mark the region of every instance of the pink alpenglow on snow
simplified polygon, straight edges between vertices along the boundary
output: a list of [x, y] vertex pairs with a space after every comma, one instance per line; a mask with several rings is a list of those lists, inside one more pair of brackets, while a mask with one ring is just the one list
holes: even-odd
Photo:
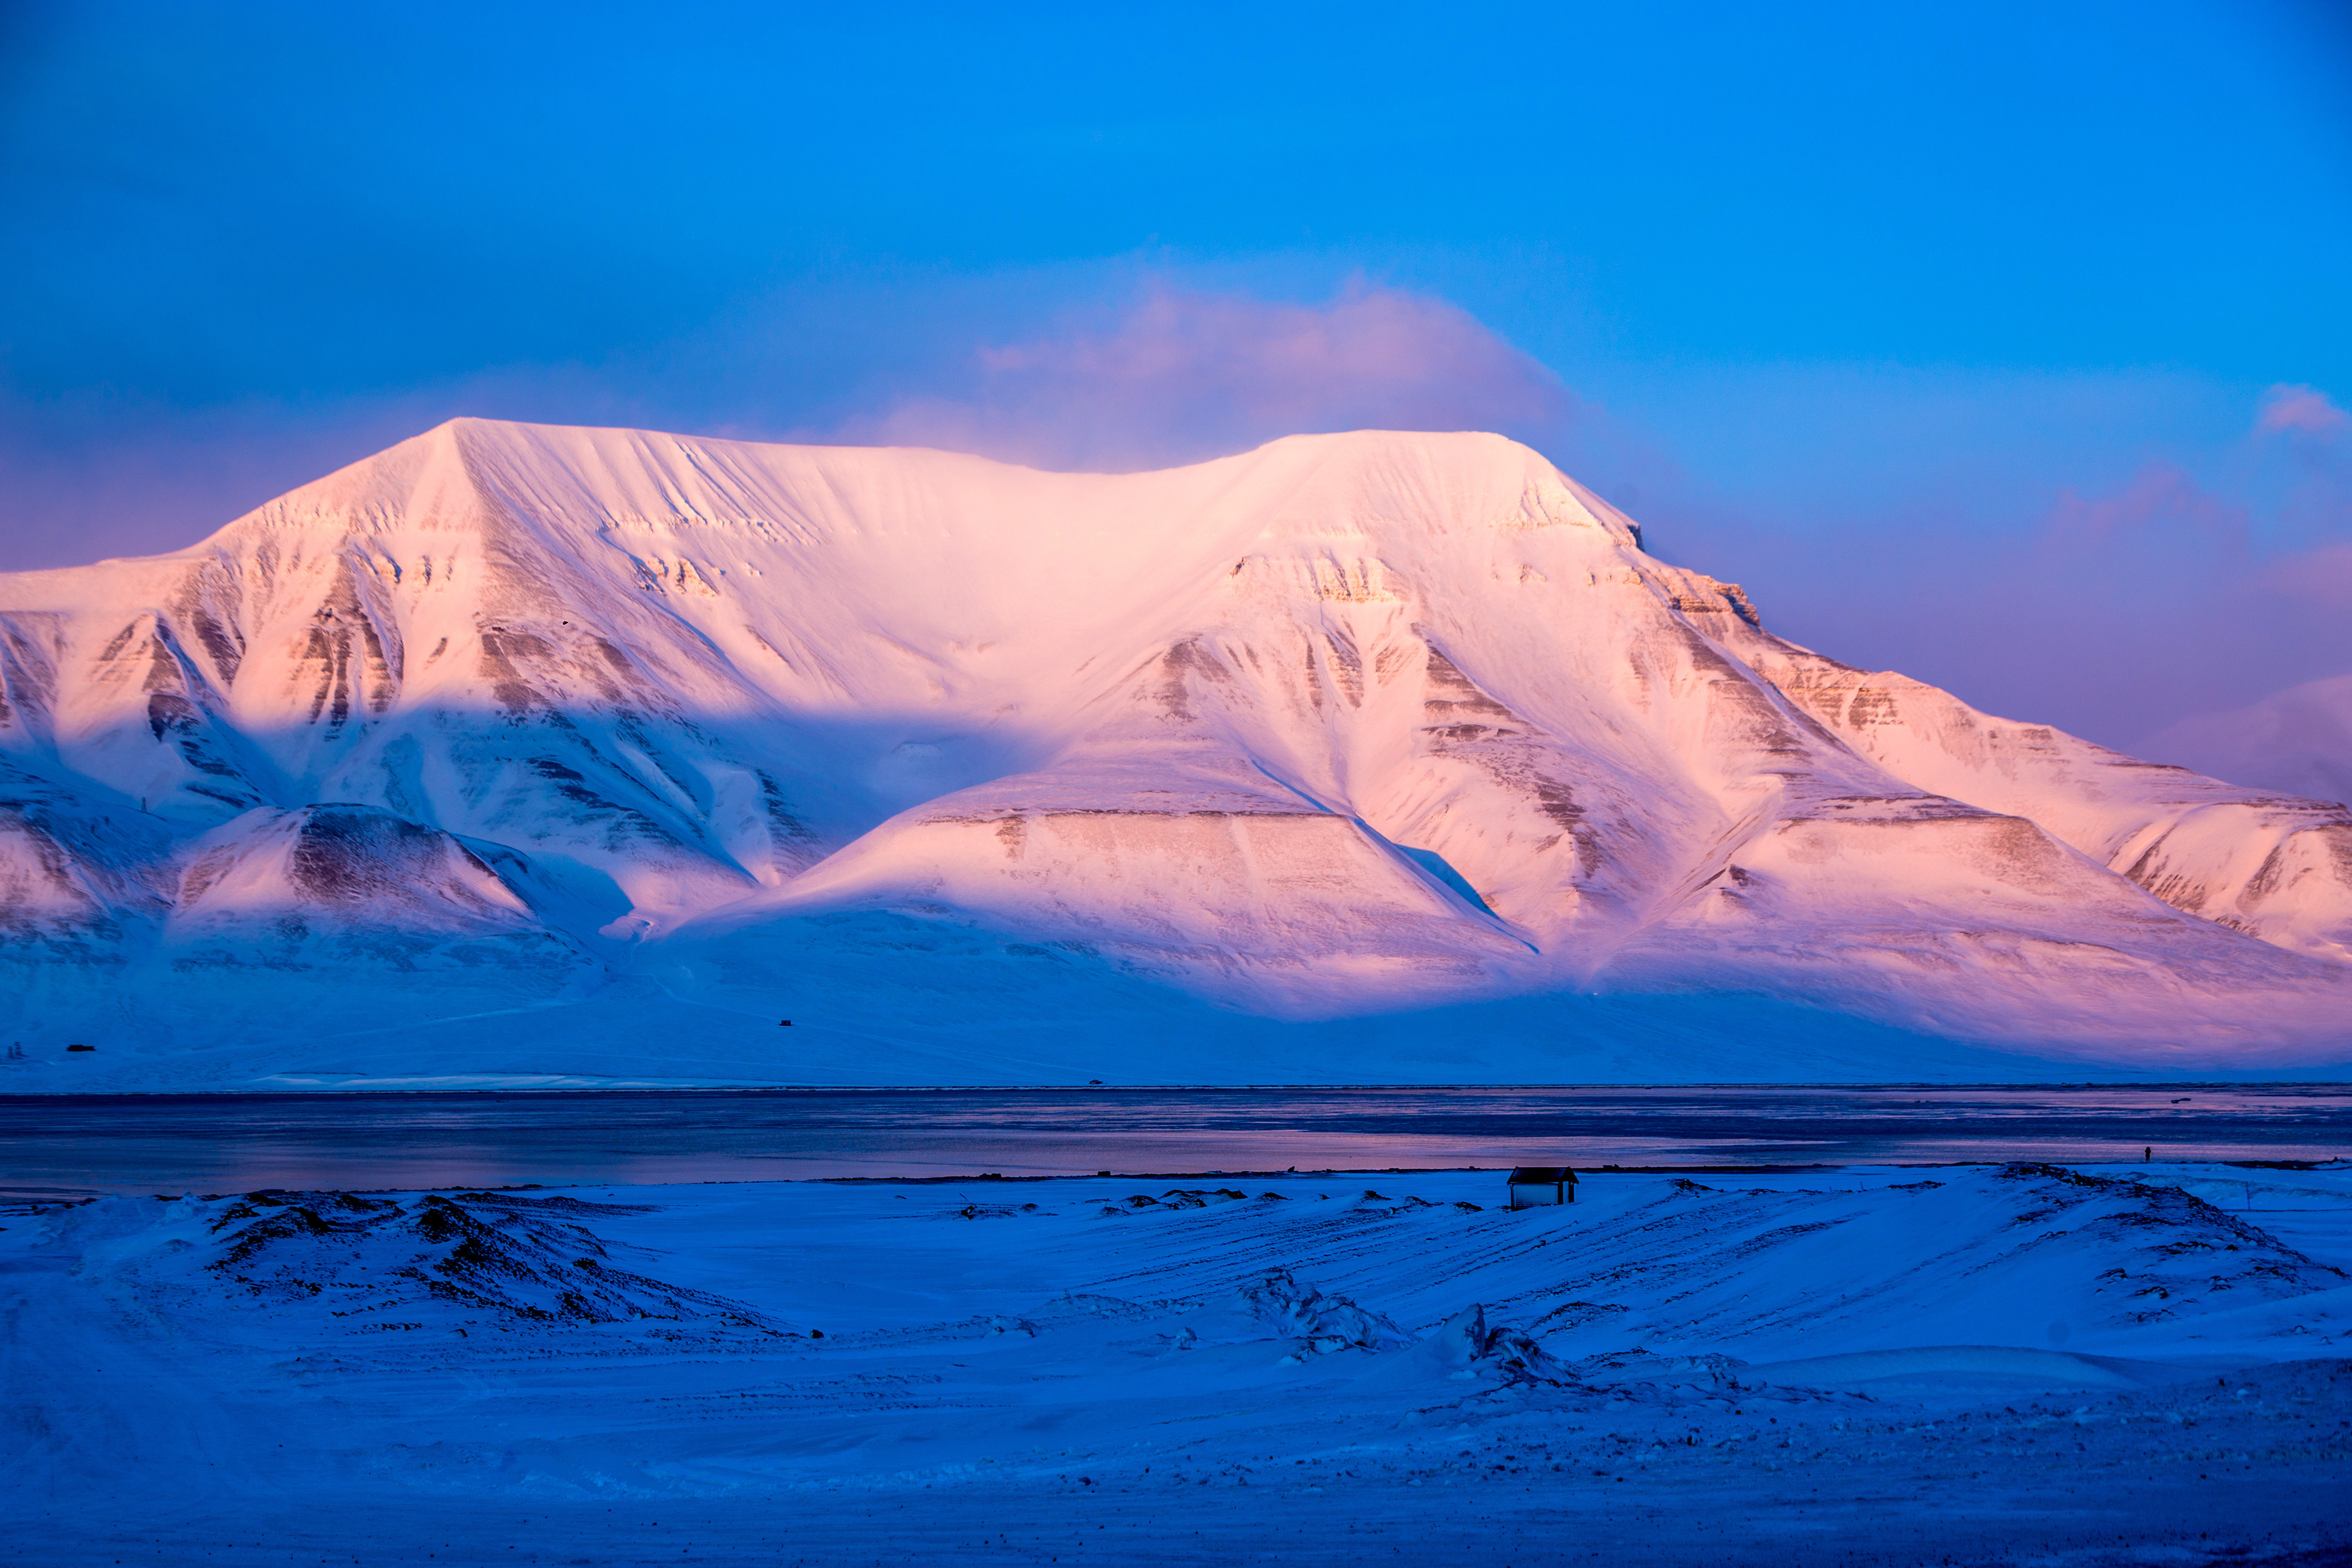
[[2148, 763], [1786, 642], [1738, 587], [1650, 557], [1633, 523], [1525, 447], [1496, 436], [1373, 433], [1286, 437], [1244, 455], [1153, 473], [1054, 474], [941, 451], [753, 445], [649, 433], [457, 420], [289, 494], [177, 554], [0, 577], [0, 916], [13, 1037], [95, 1039], [103, 1051], [22, 1076], [28, 1089], [509, 1078], [751, 1082], [1087, 1082], [1113, 1057], [1129, 1081], [1481, 1081], [2030, 1075], [2033, 1070], [2283, 1071], [2352, 1058], [2352, 817], [2343, 806]]

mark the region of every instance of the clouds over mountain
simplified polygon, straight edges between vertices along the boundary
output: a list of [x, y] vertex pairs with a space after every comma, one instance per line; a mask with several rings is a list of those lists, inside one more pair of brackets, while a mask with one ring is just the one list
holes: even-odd
[[667, 343], [594, 362], [486, 370], [457, 382], [362, 397], [175, 408], [91, 395], [6, 405], [0, 426], [0, 486], [9, 500], [0, 565], [49, 565], [179, 546], [269, 495], [452, 415], [665, 426], [743, 437], [937, 445], [1050, 468], [1129, 470], [1241, 451], [1284, 434], [1364, 427], [1496, 430], [1534, 446], [1643, 515], [1653, 548], [1738, 577], [1771, 601], [1782, 629], [1877, 667], [1904, 668], [2000, 710], [2130, 748], [2188, 715], [2222, 711], [2352, 665], [2338, 627], [2352, 610], [2352, 430], [2326, 388], [2233, 389], [2140, 375], [2004, 377], [1863, 367], [1832, 377], [1796, 367], [1743, 374], [1703, 405], [1646, 398], [1618, 372], [1566, 359], [1559, 372], [1433, 290], [1360, 279], [1327, 295], [1130, 258], [980, 279], [917, 273], [751, 303]]
[[877, 416], [852, 418], [842, 432], [857, 439], [965, 450], [1049, 468], [1130, 469], [1188, 462], [1243, 451], [1286, 435], [1363, 429], [1485, 430], [1538, 439], [1561, 433], [1575, 402], [1558, 376], [1456, 306], [1424, 294], [1356, 283], [1319, 305], [1268, 300], [1244, 293], [1196, 291], [1155, 280], [1138, 301], [1109, 322], [977, 350], [961, 392], [908, 397]]

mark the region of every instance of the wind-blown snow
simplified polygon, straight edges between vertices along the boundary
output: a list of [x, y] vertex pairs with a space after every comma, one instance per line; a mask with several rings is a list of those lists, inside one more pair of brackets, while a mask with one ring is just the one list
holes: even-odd
[[[1314, 1021], [1416, 1018], [1415, 1034], [1495, 1026], [1444, 1077], [1575, 1077], [1672, 1035], [1635, 1077], [1713, 1076], [1815, 1038], [1896, 1077], [1931, 1037], [2122, 1067], [2278, 1069], [2352, 1056], [2352, 818], [2342, 807], [2221, 784], [1971, 710], [1931, 687], [1849, 668], [1771, 636], [1739, 590], [1644, 554], [1634, 525], [1526, 448], [1492, 436], [1372, 434], [1284, 439], [1245, 456], [1149, 475], [1049, 474], [935, 451], [799, 447], [461, 420], [283, 497], [181, 554], [0, 578], [0, 906], [19, 1036], [55, 1070], [14, 1076], [26, 1089], [240, 1082], [268, 1070], [565, 1073], [681, 1079], [988, 1081], [1103, 1073], [1162, 1080], [1421, 1078], [1414, 1057]], [[1599, 991], [1640, 1016], [1619, 1027], [1569, 996]], [[1694, 997], [1758, 999], [1692, 1026]]]

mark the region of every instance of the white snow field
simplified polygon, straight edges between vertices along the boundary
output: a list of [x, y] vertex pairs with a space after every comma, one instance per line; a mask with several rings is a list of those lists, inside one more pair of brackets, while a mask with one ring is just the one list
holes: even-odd
[[1852, 1564], [2340, 1564], [2352, 1542], [2352, 1166], [2013, 1166], [1702, 1175], [1589, 1173], [1574, 1205], [1507, 1213], [1497, 1172], [716, 1185], [16, 1203], [0, 1229], [0, 1561], [37, 1563], [1287, 1563]]
[[1772, 637], [1739, 589], [1648, 556], [1633, 524], [1527, 448], [1494, 436], [1374, 433], [1286, 438], [1243, 456], [1153, 474], [1051, 474], [934, 451], [753, 445], [647, 433], [457, 420], [283, 497], [179, 554], [0, 577], [0, 1029], [26, 1051], [10, 1091], [415, 1082], [1307, 1082], [2018, 1077], [2042, 1072], [2295, 1073], [2352, 1061], [2352, 816], [2340, 805], [2230, 784], [1984, 714], [1904, 677], [1856, 670]]

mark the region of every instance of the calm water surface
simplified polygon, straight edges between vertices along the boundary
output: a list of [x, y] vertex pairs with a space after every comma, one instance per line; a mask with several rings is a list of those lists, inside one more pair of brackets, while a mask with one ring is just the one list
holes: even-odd
[[854, 1176], [1038, 1175], [1502, 1166], [1523, 1163], [1624, 1166], [1916, 1163], [2042, 1159], [2074, 1163], [2137, 1161], [2145, 1146], [2171, 1160], [2322, 1160], [2352, 1155], [2352, 1084], [2098, 1088], [1702, 1088], [1246, 1089], [589, 1091], [0, 1098], [0, 1187], [134, 1193], [234, 1192], [266, 1187], [414, 1188], [461, 1184], [588, 1182], [668, 1183]]

